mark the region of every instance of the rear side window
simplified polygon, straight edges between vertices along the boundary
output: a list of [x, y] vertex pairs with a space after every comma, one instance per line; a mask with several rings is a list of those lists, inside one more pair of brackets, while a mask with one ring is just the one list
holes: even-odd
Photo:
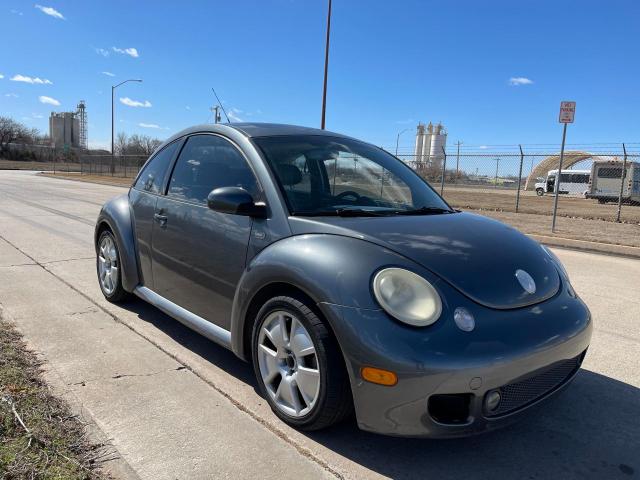
[[622, 168], [611, 167], [607, 166], [602, 166], [604, 167], [599, 167], [598, 174], [599, 178], [614, 178], [619, 179], [622, 175]]
[[180, 142], [175, 141], [164, 148], [153, 157], [144, 168], [136, 182], [134, 188], [152, 193], [160, 194], [162, 190], [163, 180]]
[[214, 189], [222, 187], [241, 187], [248, 191], [256, 199], [259, 193], [255, 178], [252, 171], [244, 157], [233, 144], [223, 138], [213, 135], [196, 135], [189, 138], [181, 152], [174, 169], [169, 185], [168, 195], [175, 198], [200, 203], [206, 203], [208, 194]]

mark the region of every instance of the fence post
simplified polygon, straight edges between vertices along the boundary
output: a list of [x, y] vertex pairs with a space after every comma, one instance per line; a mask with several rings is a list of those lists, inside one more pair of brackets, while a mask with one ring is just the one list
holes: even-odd
[[522, 173], [524, 156], [522, 147], [519, 144], [520, 154], [520, 163], [519, 167], [518, 184], [516, 197], [516, 201], [515, 212], [518, 213], [519, 208], [520, 192], [522, 177]]
[[443, 160], [442, 175], [441, 184], [440, 195], [443, 196], [444, 187], [445, 181], [446, 166], [447, 156], [444, 146], [442, 147], [443, 155]]
[[621, 213], [622, 199], [624, 191], [624, 183], [626, 175], [627, 154], [625, 145], [623, 142], [623, 154], [624, 152], [623, 161], [623, 165], [621, 175], [621, 184], [619, 194], [617, 213], [616, 222], [620, 222]]

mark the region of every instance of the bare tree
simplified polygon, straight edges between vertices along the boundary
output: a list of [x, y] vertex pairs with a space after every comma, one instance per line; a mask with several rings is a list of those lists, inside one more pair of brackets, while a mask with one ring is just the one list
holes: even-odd
[[134, 134], [130, 136], [123, 132], [119, 132], [116, 138], [115, 145], [116, 154], [121, 155], [132, 155], [149, 156], [162, 142], [155, 138], [150, 137], [146, 135]]
[[26, 126], [8, 117], [0, 116], [0, 150], [6, 150], [9, 143], [19, 142], [24, 143], [30, 136], [30, 132]]
[[129, 140], [127, 134], [123, 132], [119, 132], [116, 137], [115, 144], [114, 148], [117, 155], [125, 155], [128, 145]]

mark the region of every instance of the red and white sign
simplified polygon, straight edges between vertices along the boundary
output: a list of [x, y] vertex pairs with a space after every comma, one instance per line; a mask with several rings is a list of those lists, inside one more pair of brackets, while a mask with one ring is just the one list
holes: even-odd
[[576, 102], [572, 101], [562, 101], [560, 106], [559, 121], [561, 123], [574, 123], [574, 119], [576, 106]]

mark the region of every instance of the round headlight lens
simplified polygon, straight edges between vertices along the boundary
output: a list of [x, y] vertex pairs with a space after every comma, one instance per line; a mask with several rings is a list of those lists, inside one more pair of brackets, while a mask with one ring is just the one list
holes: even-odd
[[373, 280], [373, 290], [377, 300], [385, 311], [398, 320], [413, 326], [427, 326], [433, 324], [440, 316], [442, 309], [441, 300], [437, 292], [429, 282], [420, 276], [410, 271], [399, 268], [386, 268], [376, 274]]

